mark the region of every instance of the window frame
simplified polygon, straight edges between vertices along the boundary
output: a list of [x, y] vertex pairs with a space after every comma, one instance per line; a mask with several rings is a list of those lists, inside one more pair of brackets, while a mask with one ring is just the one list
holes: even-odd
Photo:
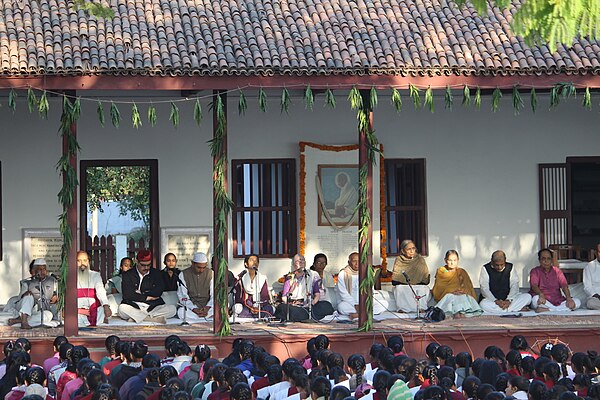
[[[247, 255], [244, 251], [246, 247], [244, 243], [245, 238], [238, 238], [237, 233], [238, 229], [237, 214], [252, 211], [261, 213], [271, 211], [286, 211], [290, 213], [287, 237], [286, 233], [282, 232], [282, 253], [260, 253], [265, 250], [266, 245], [259, 245], [257, 255], [262, 258], [290, 258], [298, 252], [298, 242], [297, 221], [298, 215], [297, 208], [298, 204], [296, 184], [296, 159], [292, 158], [269, 158], [265, 159], [235, 159], [231, 160], [231, 190], [233, 203], [231, 212], [232, 220], [231, 236], [233, 257], [238, 259], [243, 258]], [[242, 181], [238, 182], [236, 172], [238, 167], [243, 167], [244, 164], [256, 165], [275, 164], [286, 164], [289, 172], [286, 182], [287, 186], [287, 194], [281, 196], [288, 199], [289, 203], [283, 206], [237, 206], [238, 202], [238, 193], [237, 186], [246, 182]], [[251, 249], [254, 248], [254, 243], [255, 239], [250, 231]], [[264, 232], [262, 228], [259, 228], [259, 242], [262, 235], [267, 236]], [[242, 239], [242, 251], [238, 251], [238, 242]], [[263, 219], [262, 213], [258, 220]], [[272, 233], [272, 229], [267, 231]], [[255, 254], [252, 250], [250, 254]]]
[[[400, 244], [402, 240], [409, 239], [414, 241], [420, 254], [424, 256], [428, 256], [428, 218], [427, 195], [427, 185], [426, 162], [426, 158], [386, 158], [384, 161], [385, 185], [385, 206], [383, 212], [385, 213], [386, 233], [386, 247], [388, 256], [396, 256], [400, 255]], [[423, 200], [422, 205], [402, 206], [390, 206], [390, 192], [388, 182], [390, 178], [389, 173], [391, 166], [396, 166], [403, 164], [414, 164], [418, 166], [422, 175], [422, 180], [421, 185], [418, 189]], [[398, 252], [392, 252], [390, 229], [390, 213], [394, 211], [421, 211], [423, 216], [420, 229], [423, 233], [423, 237], [399, 238], [395, 238], [398, 242]]]

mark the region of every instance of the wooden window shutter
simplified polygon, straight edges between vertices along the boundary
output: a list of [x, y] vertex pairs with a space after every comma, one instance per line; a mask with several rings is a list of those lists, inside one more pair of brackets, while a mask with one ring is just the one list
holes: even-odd
[[554, 163], [552, 164], [539, 164], [539, 199], [540, 221], [540, 242], [542, 248], [547, 247], [552, 244], [560, 244], [571, 243], [572, 237], [571, 208], [571, 196], [570, 165], [566, 163]]

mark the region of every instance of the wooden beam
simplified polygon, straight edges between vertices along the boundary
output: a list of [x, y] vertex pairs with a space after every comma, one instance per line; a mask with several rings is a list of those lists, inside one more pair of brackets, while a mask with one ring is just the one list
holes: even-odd
[[464, 85], [486, 89], [512, 89], [515, 85], [526, 91], [533, 87], [537, 89], [549, 89], [558, 82], [571, 82], [577, 87], [600, 88], [600, 75], [576, 75], [561, 73], [544, 75], [461, 75], [457, 74], [433, 76], [409, 75], [329, 75], [309, 76], [303, 75], [291, 76], [287, 75], [267, 76], [172, 76], [107, 75], [99, 76], [30, 76], [0, 77], [0, 89], [26, 89], [30, 87], [37, 89], [44, 89], [53, 91], [70, 90], [84, 91], [89, 90], [171, 90], [195, 92], [201, 90], [235, 90], [239, 88], [257, 88], [261, 87], [278, 88], [286, 87], [291, 90], [295, 87], [304, 88], [309, 84], [313, 90], [333, 89], [344, 90], [352, 87], [384, 89], [394, 87], [405, 89], [411, 84], [424, 88], [430, 86], [434, 89], [445, 89], [448, 85], [459, 90]]

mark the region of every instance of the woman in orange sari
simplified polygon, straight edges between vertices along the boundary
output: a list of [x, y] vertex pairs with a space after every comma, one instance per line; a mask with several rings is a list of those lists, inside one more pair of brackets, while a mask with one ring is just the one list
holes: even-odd
[[435, 276], [435, 283], [432, 292], [434, 299], [438, 302], [436, 306], [443, 310], [447, 315], [451, 315], [455, 318], [461, 318], [480, 315], [483, 312], [476, 300], [476, 295], [470, 278], [467, 272], [458, 266], [459, 258], [457, 251], [453, 250], [446, 251], [445, 260], [446, 264], [438, 269]]

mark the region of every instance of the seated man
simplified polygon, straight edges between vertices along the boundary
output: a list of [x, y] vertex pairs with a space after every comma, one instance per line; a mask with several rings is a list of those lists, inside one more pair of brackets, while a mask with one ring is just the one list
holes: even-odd
[[282, 321], [300, 321], [309, 320], [308, 303], [313, 284], [312, 276], [306, 268], [306, 263], [304, 255], [296, 254], [292, 260], [292, 272], [286, 275], [282, 295], [282, 303], [279, 304], [274, 315]]
[[164, 301], [161, 297], [164, 287], [164, 283], [160, 271], [151, 268], [152, 262], [152, 253], [148, 250], [141, 250], [137, 256], [137, 267], [124, 273], [122, 279], [123, 300], [118, 309], [118, 313], [121, 318], [127, 320], [132, 320], [138, 323], [143, 321], [152, 322], [166, 323], [166, 318], [173, 317], [176, 313], [176, 307], [173, 305], [165, 305]]
[[600, 309], [600, 243], [598, 243], [596, 249], [596, 258], [588, 263], [583, 272], [583, 279], [584, 289], [588, 297], [586, 305], [588, 309], [593, 309], [597, 310]]
[[[236, 315], [244, 318], [273, 316], [274, 312], [272, 305], [272, 301], [268, 284], [266, 277], [258, 271], [259, 263], [259, 259], [257, 255], [250, 255], [245, 257], [244, 262], [245, 269], [238, 277], [235, 292], [235, 307], [234, 311]], [[259, 311], [259, 302], [260, 304], [260, 316], [258, 315]]]
[[[553, 265], [553, 254], [551, 250], [546, 248], [538, 251], [538, 258], [541, 264], [530, 271], [530, 282], [532, 299], [531, 306], [536, 312], [559, 311], [575, 310], [580, 307], [581, 303], [579, 299], [573, 298], [571, 296], [567, 281], [562, 271], [557, 267]], [[561, 289], [564, 294], [562, 296]]]
[[425, 260], [417, 251], [415, 244], [410, 240], [405, 240], [401, 242], [401, 254], [396, 258], [393, 269], [392, 280], [394, 295], [398, 312], [417, 312], [417, 300], [408, 284], [409, 282], [419, 298], [418, 303], [420, 309], [423, 310], [427, 308], [431, 294], [428, 286], [430, 282], [430, 273]]
[[506, 263], [506, 254], [501, 250], [496, 250], [491, 257], [491, 261], [483, 266], [480, 275], [479, 281], [481, 294], [480, 299], [483, 298], [480, 303], [481, 308], [486, 312], [493, 313], [513, 313], [518, 312], [529, 306], [531, 302], [531, 295], [527, 293], [519, 293], [519, 279], [517, 271], [513, 267], [513, 263]]
[[30, 329], [35, 326], [45, 325], [48, 326], [56, 326], [60, 323], [57, 321], [58, 283], [57, 279], [53, 276], [48, 274], [46, 260], [39, 258], [32, 263], [30, 271], [32, 277], [21, 282], [21, 287], [19, 295], [20, 299], [17, 303], [15, 313], [16, 317], [8, 320], [9, 325], [21, 324], [21, 329]]
[[85, 326], [95, 326], [101, 323], [107, 324], [109, 319], [112, 315], [104, 285], [100, 273], [90, 269], [90, 260], [86, 251], [78, 251], [76, 260], [77, 264], [77, 287], [78, 309], [78, 324], [80, 327]]
[[[345, 268], [341, 270], [338, 276], [338, 281], [337, 288], [340, 301], [338, 304], [338, 314], [347, 316], [351, 319], [358, 318], [359, 298], [359, 254], [355, 252], [349, 255], [348, 264]], [[387, 306], [386, 302], [380, 298], [373, 302], [373, 314], [376, 315], [381, 313], [386, 310]]]
[[182, 305], [177, 312], [179, 318], [191, 323], [195, 323], [205, 321], [213, 316], [214, 311], [213, 302], [213, 273], [212, 269], [208, 268], [208, 260], [207, 255], [201, 252], [197, 252], [193, 256], [191, 267], [184, 270], [179, 276], [180, 281], [177, 293], [179, 301]]

